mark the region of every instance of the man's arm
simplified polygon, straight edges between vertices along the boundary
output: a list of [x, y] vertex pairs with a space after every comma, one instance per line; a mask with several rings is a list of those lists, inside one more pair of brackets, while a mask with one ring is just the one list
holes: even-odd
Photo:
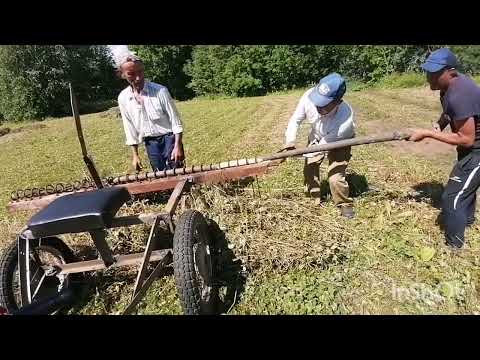
[[182, 121], [177, 108], [174, 101], [171, 96], [168, 90], [165, 88], [159, 92], [159, 96], [160, 100], [163, 105], [166, 112], [171, 122], [172, 127], [172, 131], [175, 136], [175, 143], [174, 148], [171, 155], [171, 160], [178, 161], [183, 161], [185, 157], [184, 155], [183, 142], [183, 126]]
[[454, 133], [445, 133], [433, 130], [425, 129], [414, 129], [412, 134], [409, 139], [411, 141], [420, 141], [425, 138], [432, 138], [445, 143], [452, 145], [467, 147], [472, 147], [474, 143], [475, 139], [475, 122], [473, 117], [469, 117], [469, 118], [462, 120], [455, 121], [458, 126], [458, 131]]
[[183, 139], [183, 133], [176, 133], [175, 136], [175, 143], [174, 148], [172, 151], [171, 161], [172, 160], [176, 161], [175, 162], [179, 161], [183, 161], [185, 157], [184, 155], [183, 142], [182, 137]]
[[132, 165], [135, 170], [139, 172], [142, 168], [141, 161], [138, 152], [138, 144], [140, 143], [137, 129], [134, 126], [119, 96], [118, 102], [125, 134], [126, 138], [126, 144], [132, 146]]
[[306, 117], [305, 107], [303, 97], [301, 98], [294, 112], [289, 120], [287, 128], [285, 134], [285, 144], [282, 150], [285, 149], [291, 149], [295, 148], [295, 142], [297, 134], [298, 128], [303, 121]]
[[143, 166], [140, 159], [138, 152], [138, 145], [131, 145], [132, 151], [132, 164], [133, 168], [137, 171], [139, 171], [141, 170]]

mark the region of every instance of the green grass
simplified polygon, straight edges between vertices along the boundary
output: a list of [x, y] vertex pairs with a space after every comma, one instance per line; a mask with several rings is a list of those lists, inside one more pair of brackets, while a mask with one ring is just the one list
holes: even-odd
[[412, 73], [395, 73], [384, 77], [378, 81], [375, 85], [375, 87], [380, 88], [409, 88], [418, 87], [426, 85], [426, 76], [422, 73], [415, 73], [411, 72]]
[[[480, 284], [480, 227], [476, 225], [467, 231], [468, 247], [462, 255], [455, 255], [445, 248], [442, 232], [434, 222], [440, 211], [434, 207], [431, 197], [438, 197], [440, 185], [447, 179], [455, 154], [422, 144], [391, 143], [355, 147], [348, 171], [355, 198], [357, 217], [351, 221], [340, 218], [327, 193], [322, 207], [304, 196], [302, 190], [302, 160], [289, 159], [252, 186], [228, 192], [222, 187], [196, 188], [188, 198], [190, 204], [219, 223], [231, 245], [232, 250], [247, 269], [246, 285], [229, 314], [471, 314], [480, 312], [479, 288]], [[185, 142], [188, 164], [208, 163], [274, 152], [281, 146], [286, 125], [303, 90], [297, 90], [260, 97], [236, 99], [229, 98], [197, 99], [177, 104], [185, 123]], [[0, 139], [3, 179], [0, 185], [0, 247], [25, 225], [30, 213], [8, 214], [5, 209], [11, 190], [56, 182], [76, 180], [86, 175], [72, 118], [43, 121], [44, 128], [33, 128], [33, 124], [24, 124], [25, 130]], [[423, 87], [392, 89], [372, 88], [349, 92], [346, 97], [356, 112], [359, 135], [376, 134], [405, 127], [426, 126], [439, 115], [438, 95]], [[129, 171], [130, 151], [125, 145], [120, 120], [101, 113], [82, 116], [87, 144], [103, 176], [120, 174]], [[99, 284], [97, 293], [74, 312], [82, 314], [113, 314], [121, 312], [128, 303], [135, 279], [133, 272], [109, 270]], [[180, 314], [181, 310], [172, 277], [166, 277], [155, 283], [138, 309], [138, 314]], [[139, 251], [148, 232], [146, 227], [116, 229], [108, 239], [117, 250]], [[66, 236], [66, 240], [76, 251], [90, 242], [86, 236]], [[122, 209], [123, 213], [157, 210], [162, 206], [139, 202], [132, 209]], [[304, 125], [298, 141], [303, 144], [307, 129]]]

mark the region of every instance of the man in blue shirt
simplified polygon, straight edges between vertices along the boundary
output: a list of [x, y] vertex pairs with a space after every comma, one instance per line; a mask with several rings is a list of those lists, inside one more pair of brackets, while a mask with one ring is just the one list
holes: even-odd
[[[435, 130], [421, 129], [415, 129], [409, 140], [414, 141], [419, 141], [425, 138], [432, 138], [453, 145], [457, 145], [458, 160], [453, 169], [442, 196], [442, 212], [447, 244], [454, 248], [462, 248], [465, 242], [464, 235], [466, 226], [474, 223], [476, 192], [480, 185], [480, 87], [470, 78], [457, 71], [458, 61], [454, 54], [447, 48], [442, 48], [431, 53], [422, 66], [427, 74], [427, 79], [432, 90], [439, 90], [443, 112], [438, 122], [438, 126]], [[452, 133], [443, 133], [442, 131], [449, 124], [451, 128]]]

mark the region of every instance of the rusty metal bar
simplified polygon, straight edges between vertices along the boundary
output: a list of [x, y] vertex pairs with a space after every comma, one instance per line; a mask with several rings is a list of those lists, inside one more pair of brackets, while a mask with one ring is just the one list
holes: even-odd
[[127, 216], [113, 218], [112, 221], [110, 228], [123, 227], [125, 227], [135, 225], [145, 224], [152, 225], [157, 215], [158, 214], [152, 213], [148, 214], [144, 214]]
[[185, 188], [187, 183], [190, 179], [183, 179], [183, 180], [177, 183], [169, 199], [165, 208], [165, 212], [170, 216], [172, 216], [175, 211], [179, 201], [182, 193]]
[[[101, 270], [106, 268], [104, 263], [100, 258], [95, 260], [91, 260], [58, 265], [61, 270], [59, 274], [60, 275], [92, 271]], [[137, 264], [141, 262], [143, 257], [144, 253], [134, 253], [136, 254], [122, 255], [114, 255], [115, 263], [109, 268], [115, 268], [127, 266], [132, 266]], [[150, 258], [150, 262], [160, 261], [172, 250], [167, 249], [165, 250], [156, 250], [152, 251]]]
[[143, 173], [132, 175], [126, 175], [114, 178], [109, 181], [114, 185], [117, 185], [131, 182], [135, 182], [182, 175], [186, 175], [209, 171], [220, 170], [228, 168], [249, 165], [253, 165], [262, 161], [256, 158], [252, 158], [250, 159], [245, 159], [225, 161], [215, 164], [203, 165], [187, 167], [153, 172]]
[[143, 285], [139, 290], [128, 306], [125, 310], [123, 314], [126, 315], [132, 312], [135, 307], [142, 299], [153, 282], [155, 280], [160, 277], [165, 270], [167, 265], [172, 261], [172, 254], [170, 251], [160, 262], [152, 272]]
[[[281, 161], [263, 161], [263, 162], [255, 164], [209, 171], [180, 176], [162, 178], [148, 181], [115, 185], [126, 187], [132, 195], [169, 190], [174, 188], [180, 182], [185, 180], [189, 181], [193, 184], [211, 184], [225, 182], [231, 180], [262, 175], [267, 173], [270, 168], [278, 165]], [[59, 197], [72, 193], [69, 193], [65, 193], [45, 196], [40, 198], [10, 202], [7, 206], [8, 211], [11, 212], [22, 210], [40, 210]], [[87, 189], [83, 191], [91, 191], [96, 189]]]
[[100, 256], [106, 267], [110, 267], [115, 261], [112, 251], [109, 246], [106, 240], [106, 233], [103, 228], [99, 230], [93, 230], [89, 232], [91, 236], [97, 250]]
[[133, 300], [139, 289], [143, 284], [149, 262], [150, 262], [150, 258], [155, 242], [154, 238], [156, 233], [157, 228], [161, 220], [162, 220], [160, 216], [157, 216], [152, 226], [146, 246], [144, 253], [143, 259], [138, 272], [134, 288], [132, 299]]
[[[251, 169], [252, 173], [243, 176], [255, 176], [262, 175], [262, 171], [256, 173], [254, 165], [266, 166], [277, 165], [276, 161], [295, 156], [311, 153], [331, 150], [351, 146], [391, 141], [406, 140], [410, 137], [410, 133], [395, 131], [396, 132], [370, 137], [361, 137], [287, 151], [281, 152], [263, 157], [225, 161], [217, 164], [195, 166], [131, 175], [126, 175], [113, 178], [105, 179], [105, 183], [111, 186], [126, 186], [132, 195], [173, 189], [179, 181], [189, 175], [192, 179], [192, 183], [203, 184], [222, 182], [235, 179], [242, 176], [237, 174], [235, 169]], [[66, 188], [57, 189], [49, 185], [41, 189], [29, 189], [12, 191], [11, 201], [6, 208], [11, 212], [18, 210], [32, 210], [41, 209], [57, 197], [72, 193], [72, 188], [78, 187], [68, 183]], [[51, 194], [52, 190], [58, 194]], [[88, 191], [93, 189], [83, 189]]]
[[174, 188], [178, 183], [184, 180], [190, 180], [192, 184], [209, 184], [226, 182], [230, 180], [258, 175], [262, 175], [266, 173], [268, 168], [274, 165], [278, 165], [278, 163], [269, 161], [261, 163], [217, 170], [214, 170], [186, 175], [154, 180], [146, 182], [130, 183], [119, 185], [127, 188], [132, 195], [167, 190]]

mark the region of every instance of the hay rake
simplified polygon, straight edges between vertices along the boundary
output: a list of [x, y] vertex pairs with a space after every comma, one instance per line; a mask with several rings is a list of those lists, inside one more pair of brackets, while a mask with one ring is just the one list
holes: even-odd
[[[70, 86], [72, 110], [85, 163], [93, 179], [67, 184], [48, 185], [42, 188], [28, 189], [14, 192], [7, 207], [10, 212], [22, 210], [33, 210], [37, 211], [11, 245], [5, 249], [0, 259], [0, 306], [10, 314], [53, 314], [76, 303], [81, 296], [88, 273], [126, 266], [137, 266], [138, 271], [130, 304], [124, 309], [124, 314], [130, 314], [142, 299], [155, 279], [168, 273], [168, 267], [172, 264], [178, 294], [185, 314], [210, 314], [218, 312], [219, 289], [226, 284], [221, 279], [221, 250], [208, 220], [199, 211], [187, 210], [176, 218], [174, 215], [181, 196], [194, 185], [221, 183], [264, 175], [287, 158], [304, 154], [351, 146], [406, 139], [410, 135], [398, 132], [375, 137], [356, 138], [302, 149], [292, 150], [256, 158], [232, 160], [215, 164], [195, 166], [101, 179], [91, 158], [86, 151], [75, 94]], [[142, 224], [150, 224], [150, 232], [143, 252], [123, 255], [114, 254], [106, 239], [107, 231], [112, 228], [133, 226]], [[125, 216], [117, 216], [118, 210], [133, 197], [166, 190], [172, 191], [163, 212]], [[80, 262], [71, 250], [58, 236], [73, 233], [89, 233], [99, 257]], [[161, 236], [161, 227], [167, 228], [168, 236]]]

